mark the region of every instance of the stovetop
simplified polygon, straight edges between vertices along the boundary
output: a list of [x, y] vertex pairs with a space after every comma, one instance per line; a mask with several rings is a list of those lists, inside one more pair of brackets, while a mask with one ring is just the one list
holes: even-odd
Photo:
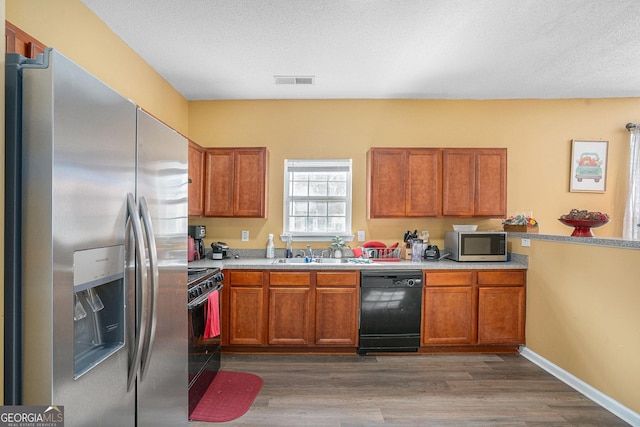
[[210, 268], [200, 267], [202, 268], [188, 267], [188, 289], [200, 282], [204, 280], [208, 279], [220, 272], [220, 268]]
[[188, 286], [187, 290], [188, 298], [188, 307], [195, 305], [201, 304], [209, 293], [222, 287], [221, 283], [224, 277], [219, 268], [188, 268]]

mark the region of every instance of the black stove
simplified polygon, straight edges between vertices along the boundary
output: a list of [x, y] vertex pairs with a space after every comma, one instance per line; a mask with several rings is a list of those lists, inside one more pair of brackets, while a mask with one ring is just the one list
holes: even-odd
[[[210, 333], [213, 329], [211, 321], [219, 324], [220, 294], [217, 295], [213, 292], [222, 290], [222, 281], [224, 277], [219, 268], [188, 268], [187, 306], [189, 315], [188, 348], [189, 381], [188, 385], [189, 395], [189, 416], [204, 394], [219, 370], [220, 364], [220, 338], [219, 327], [217, 333]], [[218, 313], [211, 313], [214, 309]]]

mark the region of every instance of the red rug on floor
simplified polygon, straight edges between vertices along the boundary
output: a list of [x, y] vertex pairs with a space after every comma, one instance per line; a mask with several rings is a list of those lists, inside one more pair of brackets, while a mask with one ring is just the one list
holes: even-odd
[[251, 406], [262, 387], [263, 381], [259, 376], [249, 373], [225, 371], [220, 371], [209, 386], [206, 392], [191, 414], [189, 418], [195, 421], [214, 422], [222, 422], [234, 420], [245, 414]]

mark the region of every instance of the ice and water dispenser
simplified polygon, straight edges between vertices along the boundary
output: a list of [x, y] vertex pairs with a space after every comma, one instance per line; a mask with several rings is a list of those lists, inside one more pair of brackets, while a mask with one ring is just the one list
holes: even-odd
[[74, 268], [73, 272], [74, 280], [73, 296], [74, 312], [74, 379], [78, 378], [124, 346], [125, 340], [125, 297], [124, 274], [124, 246], [120, 245], [78, 251], [74, 252]]

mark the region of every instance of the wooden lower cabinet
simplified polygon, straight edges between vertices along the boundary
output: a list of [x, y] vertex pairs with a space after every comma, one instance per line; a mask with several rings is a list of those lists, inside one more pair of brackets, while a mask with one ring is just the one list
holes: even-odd
[[[222, 345], [240, 351], [262, 348], [266, 351], [287, 348], [331, 351], [357, 348], [358, 342], [358, 318], [360, 283], [360, 272], [356, 270], [338, 271], [225, 270], [222, 315]], [[421, 330], [421, 351], [512, 351], [525, 341], [526, 270], [428, 270], [424, 270], [423, 310]]]
[[526, 281], [526, 270], [469, 270], [467, 271], [425, 271], [425, 285], [423, 293], [423, 311], [421, 345], [426, 347], [439, 346], [477, 346], [516, 345], [525, 344]]
[[313, 342], [313, 322], [311, 280], [311, 272], [269, 272], [269, 305], [268, 328], [268, 344], [276, 346], [282, 345], [307, 346]]
[[423, 292], [423, 311], [421, 344], [425, 346], [442, 345], [469, 345], [474, 344], [476, 331], [474, 295], [474, 273], [469, 271], [461, 272], [429, 272], [425, 274], [425, 286]]
[[357, 346], [358, 330], [359, 284], [359, 272], [355, 271], [348, 272], [318, 272], [316, 278], [315, 301], [315, 345], [322, 346], [342, 346], [353, 347]]
[[525, 273], [521, 270], [511, 272], [478, 272], [478, 344], [524, 344], [525, 338], [525, 316], [526, 310]]
[[261, 347], [286, 348], [307, 348], [311, 347], [342, 348], [356, 348], [358, 335], [359, 271], [267, 271], [225, 270], [225, 285], [228, 285], [228, 297], [224, 300], [222, 314], [223, 347], [229, 346], [235, 349]]
[[[225, 271], [229, 286], [228, 310], [223, 309], [223, 314], [228, 313], [228, 339], [222, 336], [223, 344], [237, 345], [261, 346], [266, 344], [265, 333], [265, 326], [264, 305], [265, 295], [262, 271], [250, 271], [238, 270], [236, 271]], [[223, 324], [223, 331], [227, 330]]]

